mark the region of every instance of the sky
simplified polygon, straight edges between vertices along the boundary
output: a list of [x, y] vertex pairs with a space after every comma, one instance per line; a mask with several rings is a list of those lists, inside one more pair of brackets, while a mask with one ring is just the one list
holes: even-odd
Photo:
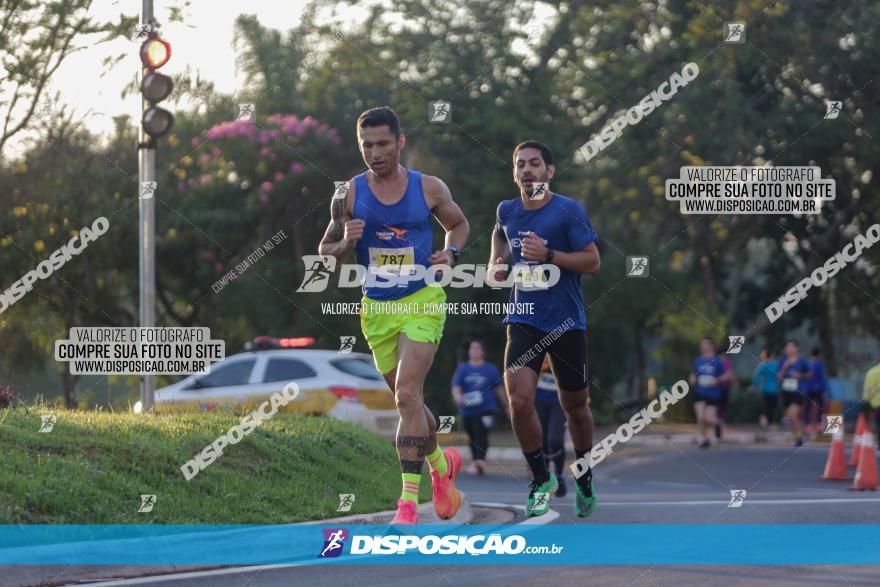
[[[167, 8], [171, 3], [155, 0], [155, 14], [160, 26], [160, 33], [172, 46], [172, 58], [160, 71], [173, 74], [183, 72], [187, 66], [201, 72], [202, 76], [214, 82], [217, 90], [223, 93], [233, 93], [243, 85], [243, 77], [237, 65], [233, 39], [234, 20], [241, 14], [254, 14], [264, 26], [285, 30], [296, 27], [307, 0], [195, 0], [183, 13], [184, 23], [169, 22]], [[112, 42], [90, 45], [81, 41], [83, 47], [65, 60], [51, 79], [49, 97], [60, 91], [59, 102], [72, 109], [91, 131], [102, 134], [111, 132], [114, 126], [112, 118], [121, 114], [130, 114], [133, 120], [140, 120], [140, 95], [132, 94], [123, 99], [120, 95], [123, 88], [134, 80], [140, 69], [139, 48], [142, 40], [134, 40], [133, 34], [131, 40], [119, 39]], [[115, 1], [109, 0], [96, 0], [92, 13], [100, 20], [110, 19], [121, 12], [131, 15], [140, 14], [141, 1], [135, 0]], [[105, 73], [101, 63], [104, 58], [122, 54], [126, 56]]]
[[[237, 63], [234, 39], [234, 23], [240, 14], [254, 14], [263, 26], [284, 31], [295, 28], [309, 0], [191, 0], [190, 6], [183, 6], [183, 1], [154, 0], [154, 12], [161, 36], [172, 45], [172, 59], [159, 71], [169, 74], [183, 73], [188, 66], [192, 71], [213, 82], [218, 92], [232, 94], [243, 87], [244, 79]], [[96, 43], [97, 39], [79, 38], [79, 49], [68, 56], [50, 80], [49, 89], [41, 102], [52, 101], [56, 110], [61, 104], [95, 134], [109, 136], [114, 128], [113, 117], [128, 113], [132, 121], [140, 121], [141, 103], [139, 93], [133, 92], [123, 99], [120, 92], [134, 81], [141, 68], [138, 52], [143, 39], [137, 40], [133, 31], [130, 39], [117, 39], [111, 42]], [[94, 0], [91, 12], [97, 21], [115, 20], [121, 12], [134, 17], [140, 14], [141, 0]], [[366, 12], [364, 5], [378, 0], [363, 0], [358, 7], [341, 9], [346, 20], [359, 23]], [[15, 158], [23, 152], [26, 135], [22, 133], [16, 136], [7, 147], [6, 155]], [[169, 6], [181, 6], [183, 22], [170, 22]], [[104, 59], [122, 54], [123, 59], [109, 68], [101, 64]], [[543, 5], [538, 11], [543, 19], [552, 11]], [[53, 99], [57, 91], [59, 95], [57, 102]]]

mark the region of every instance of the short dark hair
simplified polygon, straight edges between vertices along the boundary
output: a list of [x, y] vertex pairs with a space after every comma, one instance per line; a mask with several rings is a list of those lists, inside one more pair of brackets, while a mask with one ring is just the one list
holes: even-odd
[[785, 344], [787, 345], [789, 344], [793, 344], [797, 347], [799, 348], [799, 344], [796, 340], [792, 339], [788, 339]]
[[821, 355], [821, 349], [818, 347], [814, 347], [811, 352], [811, 355], [815, 357]]
[[512, 157], [513, 166], [516, 166], [516, 162], [519, 151], [525, 148], [534, 148], [540, 151], [544, 162], [548, 166], [554, 164], [554, 156], [552, 150], [547, 145], [535, 140], [526, 140], [517, 145], [514, 149]]
[[383, 106], [364, 111], [358, 118], [357, 123], [357, 128], [376, 127], [387, 125], [392, 133], [399, 139], [400, 133], [400, 122], [398, 117], [394, 111], [388, 106]]

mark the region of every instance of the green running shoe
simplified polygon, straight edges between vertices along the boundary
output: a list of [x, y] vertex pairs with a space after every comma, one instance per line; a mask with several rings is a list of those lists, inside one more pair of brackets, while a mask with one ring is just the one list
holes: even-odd
[[591, 515], [596, 508], [597, 501], [592, 480], [590, 482], [591, 497], [587, 497], [581, 487], [577, 482], [575, 483], [576, 489], [574, 504], [574, 508], [575, 512], [578, 517], [587, 517]]
[[526, 517], [540, 516], [546, 513], [549, 509], [549, 505], [550, 497], [554, 495], [558, 488], [558, 481], [551, 472], [549, 479], [542, 484], [538, 485], [534, 480], [529, 483], [529, 494], [525, 508], [525, 513]]

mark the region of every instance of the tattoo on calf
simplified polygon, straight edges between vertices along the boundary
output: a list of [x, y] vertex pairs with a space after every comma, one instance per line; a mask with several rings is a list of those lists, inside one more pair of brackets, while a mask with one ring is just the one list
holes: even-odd
[[400, 460], [401, 468], [402, 473], [421, 474], [422, 469], [423, 461]]
[[406, 436], [399, 436], [397, 439], [397, 445], [399, 448], [406, 447], [413, 447], [417, 448], [417, 456], [421, 458], [425, 457], [427, 454], [428, 437]]

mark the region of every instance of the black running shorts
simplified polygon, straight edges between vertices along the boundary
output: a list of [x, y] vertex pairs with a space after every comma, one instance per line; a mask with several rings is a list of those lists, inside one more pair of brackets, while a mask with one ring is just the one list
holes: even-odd
[[559, 389], [566, 391], [576, 391], [588, 387], [587, 344], [585, 330], [570, 330], [560, 334], [545, 332], [526, 324], [507, 324], [507, 341], [505, 351], [505, 368], [509, 371], [515, 371], [526, 366], [539, 374], [546, 354], [550, 354], [550, 364]]
[[784, 407], [787, 408], [792, 404], [801, 405], [805, 404], [805, 397], [798, 392], [783, 392], [783, 397]]

